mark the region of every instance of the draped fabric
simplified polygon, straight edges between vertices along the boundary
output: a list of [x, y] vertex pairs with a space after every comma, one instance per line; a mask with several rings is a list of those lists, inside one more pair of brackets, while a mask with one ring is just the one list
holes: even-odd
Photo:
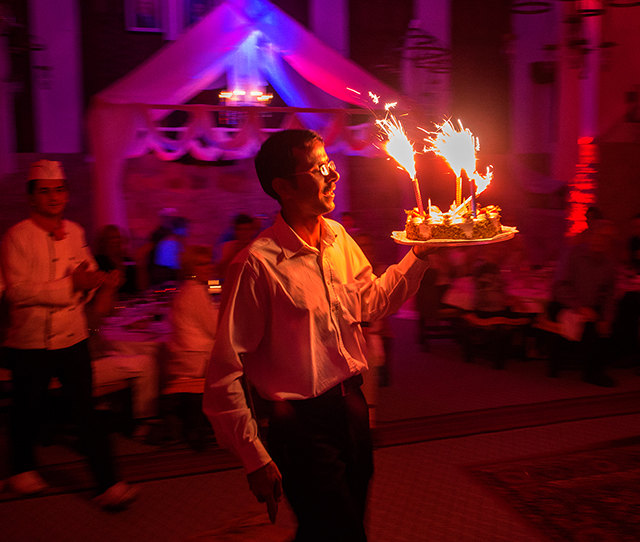
[[94, 175], [95, 189], [94, 210], [98, 225], [113, 223], [126, 227], [122, 181], [126, 158], [152, 152], [164, 160], [176, 160], [188, 153], [199, 160], [229, 160], [253, 156], [268, 134], [262, 116], [274, 108], [257, 107], [238, 111], [238, 125], [232, 128], [218, 126], [213, 108], [205, 106], [184, 106], [189, 116], [181, 127], [163, 128], [163, 119], [225, 75], [228, 81], [254, 79], [261, 82], [269, 82], [291, 110], [285, 114], [279, 128], [306, 127], [319, 131], [325, 138], [328, 151], [370, 156], [378, 152], [371, 144], [375, 139], [373, 123], [351, 125], [350, 116], [343, 104], [371, 108], [370, 91], [387, 101], [399, 100], [396, 92], [326, 45], [301, 25], [266, 0], [227, 0], [176, 41], [160, 50], [146, 62], [93, 98], [88, 115], [89, 140], [95, 161]]

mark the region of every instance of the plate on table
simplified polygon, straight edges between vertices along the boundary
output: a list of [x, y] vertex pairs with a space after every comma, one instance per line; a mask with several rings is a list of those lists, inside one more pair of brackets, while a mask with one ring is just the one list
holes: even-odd
[[496, 243], [508, 240], [514, 237], [518, 231], [516, 227], [502, 226], [502, 233], [488, 239], [443, 239], [417, 240], [407, 239], [405, 231], [393, 231], [391, 236], [396, 243], [409, 246], [418, 245], [425, 245], [449, 247], [458, 246], [473, 246]]

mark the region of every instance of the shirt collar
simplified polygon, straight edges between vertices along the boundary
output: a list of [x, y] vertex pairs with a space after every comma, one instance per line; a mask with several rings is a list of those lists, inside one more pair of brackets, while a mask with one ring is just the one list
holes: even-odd
[[[301, 252], [317, 252], [317, 249], [305, 243], [285, 221], [282, 217], [281, 213], [278, 213], [273, 227], [275, 235], [281, 247], [286, 258], [290, 258]], [[336, 238], [336, 234], [331, 225], [330, 222], [321, 217], [322, 239], [323, 246], [328, 246], [332, 245]]]

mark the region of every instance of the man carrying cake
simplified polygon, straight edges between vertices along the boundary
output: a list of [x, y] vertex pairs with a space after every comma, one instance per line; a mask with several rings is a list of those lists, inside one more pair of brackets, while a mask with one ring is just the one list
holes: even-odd
[[[275, 222], [236, 257], [229, 268], [220, 311], [220, 324], [208, 371], [203, 405], [220, 442], [234, 449], [243, 462], [251, 489], [260, 502], [266, 502], [270, 518], [274, 522], [283, 488], [299, 522], [297, 540], [366, 540], [364, 521], [368, 486], [373, 470], [372, 442], [366, 401], [360, 389], [362, 372], [368, 369], [361, 323], [375, 321], [399, 309], [418, 289], [432, 247], [413, 247], [399, 263], [391, 266], [378, 278], [360, 248], [340, 224], [323, 216], [334, 210], [335, 186], [340, 176], [326, 154], [322, 138], [310, 130], [288, 130], [274, 134], [264, 143], [255, 160], [258, 177], [265, 192], [280, 203], [281, 210]], [[266, 450], [259, 437], [257, 424], [249, 407], [251, 397], [244, 392], [251, 387], [267, 402], [269, 425]], [[245, 376], [251, 386], [242, 385]]]

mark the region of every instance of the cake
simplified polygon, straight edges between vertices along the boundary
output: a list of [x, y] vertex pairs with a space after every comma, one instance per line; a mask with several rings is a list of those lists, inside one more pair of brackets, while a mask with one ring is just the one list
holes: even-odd
[[432, 239], [450, 239], [454, 240], [477, 239], [490, 239], [502, 233], [502, 226], [500, 220], [500, 208], [493, 205], [477, 209], [476, 218], [473, 218], [471, 210], [467, 208], [455, 213], [451, 211], [442, 213], [436, 206], [431, 206], [429, 214], [420, 212], [416, 209], [406, 211], [407, 215], [405, 230], [406, 239], [424, 241]]

